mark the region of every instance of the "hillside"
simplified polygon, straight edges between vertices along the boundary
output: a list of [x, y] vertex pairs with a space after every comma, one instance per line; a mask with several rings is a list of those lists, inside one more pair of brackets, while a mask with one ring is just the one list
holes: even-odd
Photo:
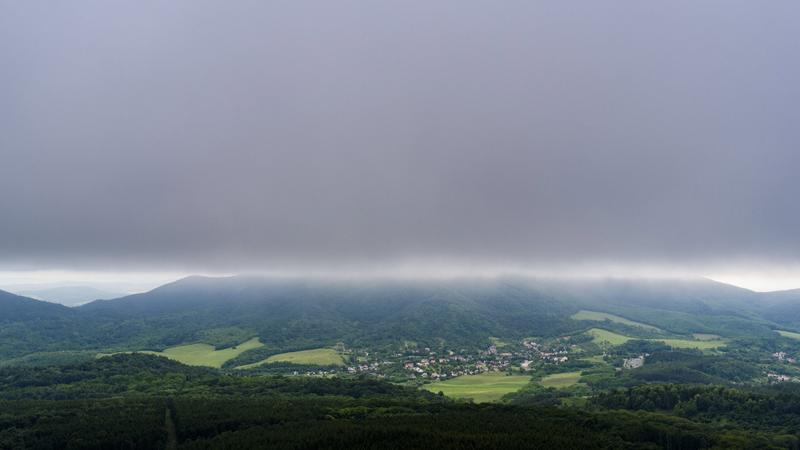
[[68, 308], [62, 305], [41, 301], [0, 290], [0, 322], [32, 321], [49, 319], [66, 317], [71, 314]]
[[154, 350], [189, 343], [203, 343], [225, 348], [258, 336], [266, 347], [261, 351], [275, 353], [327, 346], [342, 342], [349, 346], [396, 346], [409, 341], [421, 346], [474, 347], [488, 344], [490, 336], [515, 341], [527, 336], [553, 336], [590, 328], [598, 324], [570, 318], [580, 310], [598, 311], [655, 327], [648, 329], [611, 321], [605, 325], [625, 334], [645, 337], [657, 331], [668, 334], [708, 333], [728, 337], [773, 335], [772, 328], [796, 329], [797, 302], [746, 290], [707, 280], [560, 280], [521, 278], [428, 280], [424, 281], [384, 280], [357, 281], [265, 278], [240, 276], [220, 278], [188, 277], [147, 292], [70, 308], [4, 293], [0, 305], [4, 326], [0, 358], [15, 357], [41, 351], [90, 349], [99, 351]]

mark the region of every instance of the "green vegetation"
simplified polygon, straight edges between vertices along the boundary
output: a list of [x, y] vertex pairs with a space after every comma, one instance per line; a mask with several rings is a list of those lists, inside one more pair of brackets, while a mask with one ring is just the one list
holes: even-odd
[[581, 377], [581, 371], [574, 371], [576, 372], [557, 373], [546, 376], [539, 381], [540, 384], [545, 387], [550, 387], [558, 389], [566, 388], [577, 384]]
[[602, 345], [602, 344], [619, 345], [625, 343], [632, 338], [615, 333], [603, 329], [595, 328], [590, 329], [586, 332], [593, 338], [592, 340], [594, 343]]
[[793, 332], [781, 330], [776, 330], [780, 335], [788, 338], [800, 340], [800, 333]]
[[692, 335], [695, 340], [707, 341], [714, 340], [720, 340], [721, 336], [715, 334], [703, 333], [693, 333]]
[[[549, 448], [800, 448], [800, 363], [800, 333], [774, 329], [800, 329], [800, 315], [792, 316], [789, 302], [778, 311], [744, 293], [706, 283], [700, 287], [608, 282], [593, 286], [562, 287], [516, 280], [402, 283], [322, 283], [229, 278], [224, 280], [190, 279], [139, 296], [71, 309], [0, 293], [0, 448], [249, 448], [254, 446], [282, 448], [449, 448]], [[433, 382], [432, 374], [482, 373]], [[129, 353], [138, 349], [161, 350], [150, 355]], [[95, 360], [97, 352], [118, 353]], [[523, 368], [537, 378], [520, 375]]]
[[489, 337], [490, 342], [494, 345], [499, 348], [505, 347], [509, 345], [509, 343], [504, 341], [499, 338], [495, 337]]
[[261, 347], [263, 345], [258, 338], [254, 338], [233, 347], [217, 350], [213, 346], [206, 344], [191, 344], [172, 347], [168, 348], [161, 352], [142, 351], [137, 353], [151, 354], [166, 357], [188, 365], [213, 367], [220, 368], [227, 361], [234, 358], [245, 351]]
[[531, 377], [519, 375], [509, 375], [502, 373], [491, 372], [475, 375], [464, 375], [449, 380], [423, 385], [424, 389], [433, 392], [443, 392], [446, 396], [459, 399], [471, 399], [477, 403], [498, 401], [505, 395], [514, 392], [529, 383]]
[[[647, 341], [662, 342], [669, 346], [677, 348], [694, 348], [704, 350], [716, 349], [727, 344], [727, 341], [723, 339], [707, 340], [671, 339], [642, 339]], [[634, 338], [626, 336], [606, 330], [597, 328], [593, 328], [586, 332], [593, 338], [593, 342], [600, 345], [620, 345], [625, 343]]]
[[638, 327], [653, 331], [661, 331], [660, 329], [654, 326], [630, 320], [613, 314], [601, 312], [585, 310], [581, 310], [571, 316], [571, 318], [575, 320], [596, 321], [609, 321], [619, 323], [630, 326]]
[[538, 392], [556, 399], [565, 398], [572, 409], [532, 404], [465, 404], [425, 391], [368, 379], [293, 377], [231, 376], [209, 368], [184, 366], [168, 359], [139, 354], [119, 354], [78, 365], [44, 368], [0, 368], [0, 448], [120, 448], [135, 449], [168, 448], [196, 449], [215, 448], [438, 448], [444, 449], [543, 448], [629, 449], [774, 448], [797, 448], [800, 444], [800, 388], [788, 386], [751, 390], [701, 386], [648, 385], [612, 391], [586, 399], [566, 398], [569, 389], [546, 389], [537, 386]]
[[251, 369], [266, 364], [283, 362], [302, 365], [325, 366], [344, 366], [344, 359], [336, 350], [329, 348], [319, 348], [315, 349], [284, 353], [273, 355], [261, 361], [236, 367], [238, 369]]
[[722, 339], [710, 340], [699, 340], [677, 339], [660, 339], [656, 340], [672, 347], [681, 348], [694, 348], [702, 350], [706, 350], [715, 349], [726, 345], [727, 341]]

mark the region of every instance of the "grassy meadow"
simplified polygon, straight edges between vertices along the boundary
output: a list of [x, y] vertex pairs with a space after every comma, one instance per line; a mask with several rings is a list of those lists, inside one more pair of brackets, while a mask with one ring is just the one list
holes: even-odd
[[188, 365], [203, 366], [219, 368], [227, 361], [234, 358], [245, 351], [264, 346], [257, 338], [253, 338], [236, 346], [218, 350], [213, 346], [200, 343], [177, 346], [168, 348], [161, 352], [144, 351], [138, 353], [147, 353], [166, 357]]
[[776, 330], [780, 335], [788, 338], [800, 340], [800, 333], [793, 332], [781, 330]]
[[[711, 350], [726, 345], [727, 341], [715, 335], [706, 335], [706, 339], [699, 340], [687, 339], [644, 339], [647, 340], [658, 341], [675, 348], [694, 348], [702, 350]], [[593, 337], [592, 342], [601, 345], [620, 345], [634, 338], [626, 336], [606, 330], [597, 328], [593, 328], [586, 332]]]
[[727, 341], [723, 339], [701, 340], [677, 339], [658, 339], [668, 345], [675, 348], [694, 348], [702, 350], [712, 350], [723, 346], [727, 344]]
[[448, 397], [464, 399], [470, 398], [477, 403], [495, 402], [499, 400], [505, 395], [516, 391], [529, 383], [531, 377], [523, 375], [507, 375], [503, 373], [492, 372], [475, 375], [466, 375], [444, 381], [424, 385], [423, 388], [432, 392], [442, 392]]
[[342, 356], [336, 350], [329, 348], [320, 348], [314, 349], [284, 353], [273, 355], [264, 360], [258, 362], [237, 367], [237, 369], [250, 369], [265, 364], [280, 362], [285, 362], [297, 364], [325, 366], [335, 365], [339, 366], [343, 366], [345, 362]]
[[588, 334], [593, 337], [592, 342], [600, 345], [604, 344], [617, 345], [623, 344], [632, 338], [626, 336], [599, 328], [593, 328], [587, 331]]
[[625, 325], [638, 327], [653, 331], [660, 331], [662, 330], [654, 326], [630, 320], [623, 317], [608, 313], [585, 310], [581, 310], [571, 316], [572, 319], [576, 320], [595, 321], [599, 321], [601, 322], [607, 320]]
[[558, 373], [545, 376], [539, 382], [539, 384], [545, 387], [550, 387], [558, 389], [566, 388], [577, 384], [581, 376], [581, 371], [576, 371], [574, 372]]

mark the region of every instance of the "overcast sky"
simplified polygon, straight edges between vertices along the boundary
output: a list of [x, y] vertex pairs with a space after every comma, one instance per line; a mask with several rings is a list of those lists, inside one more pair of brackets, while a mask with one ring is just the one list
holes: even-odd
[[421, 264], [484, 267], [654, 266], [705, 271], [704, 267], [788, 268], [800, 266], [800, 6], [797, 1], [463, 1], [103, 1], [0, 2], [0, 270], [152, 271], [165, 270], [229, 272], [333, 267], [386, 267]]

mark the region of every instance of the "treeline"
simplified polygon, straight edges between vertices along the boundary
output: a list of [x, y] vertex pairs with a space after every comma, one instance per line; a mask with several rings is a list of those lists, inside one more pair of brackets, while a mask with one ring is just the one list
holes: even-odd
[[46, 368], [7, 368], [0, 371], [0, 449], [50, 448], [134, 449], [174, 447], [190, 449], [213, 448], [331, 448], [476, 448], [644, 448], [798, 448], [798, 393], [783, 388], [783, 392], [750, 392], [702, 387], [672, 386], [646, 386], [596, 397], [588, 411], [529, 404], [512, 405], [459, 403], [429, 392], [369, 379], [257, 376], [245, 376], [186, 366], [153, 355], [117, 355], [78, 365]]
[[603, 409], [620, 409], [641, 411], [666, 412], [682, 417], [705, 422], [734, 422], [742, 426], [768, 430], [774, 433], [782, 433], [796, 435], [800, 432], [800, 389], [793, 387], [778, 390], [770, 389], [747, 390], [722, 387], [675, 385], [645, 385], [625, 390], [620, 390], [600, 394], [594, 398], [593, 404]]

